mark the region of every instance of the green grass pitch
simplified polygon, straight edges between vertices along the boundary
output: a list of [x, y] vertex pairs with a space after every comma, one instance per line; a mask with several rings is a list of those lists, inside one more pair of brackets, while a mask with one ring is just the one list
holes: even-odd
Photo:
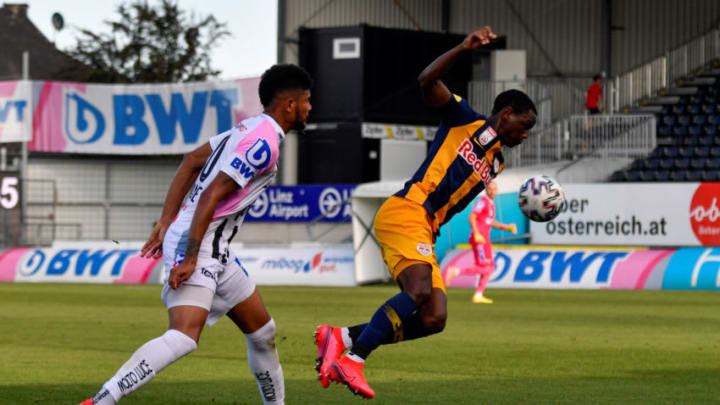
[[[431, 337], [379, 348], [369, 359], [365, 374], [376, 393], [375, 404], [695, 404], [720, 402], [720, 296], [717, 292], [489, 290], [495, 305], [470, 304], [471, 290], [452, 289], [448, 297], [449, 317], [445, 332]], [[75, 404], [95, 393], [138, 346], [165, 331], [168, 316], [159, 298], [161, 286], [49, 284], [0, 284], [0, 404]], [[355, 288], [265, 287], [259, 288], [278, 325], [278, 346], [285, 375], [288, 404], [346, 404], [360, 401], [342, 385], [321, 389], [313, 369], [316, 351], [311, 334], [317, 324], [326, 322], [342, 326], [366, 321], [381, 303], [397, 291], [392, 285]], [[124, 400], [122, 404], [257, 404], [261, 401], [246, 362], [244, 336], [226, 318], [204, 332], [198, 350], [167, 368], [152, 382]]]

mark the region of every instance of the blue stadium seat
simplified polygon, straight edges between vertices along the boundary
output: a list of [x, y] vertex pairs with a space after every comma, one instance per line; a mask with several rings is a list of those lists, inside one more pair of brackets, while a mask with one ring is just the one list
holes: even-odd
[[695, 148], [691, 147], [678, 147], [676, 151], [676, 155], [674, 156], [666, 156], [669, 157], [678, 157], [676, 156], [683, 157], [692, 157], [694, 154], [693, 149]]
[[689, 101], [689, 96], [680, 96], [679, 99], [679, 103], [682, 104], [688, 104], [690, 100]]
[[665, 125], [669, 126], [673, 126], [677, 120], [676, 116], [672, 115], [664, 115], [661, 122]]
[[704, 169], [706, 165], [706, 158], [691, 158], [690, 161], [690, 167], [695, 170]]
[[693, 148], [693, 155], [697, 156], [698, 157], [708, 157], [710, 153], [710, 148], [701, 146]]
[[644, 168], [645, 166], [644, 160], [642, 159], [638, 159], [634, 161], [633, 161], [630, 167], [634, 170], [640, 170]]
[[718, 126], [716, 125], [710, 124], [703, 126], [703, 130], [706, 135], [714, 135], [718, 133]]
[[613, 173], [608, 180], [610, 182], [620, 182], [627, 181], [626, 179], [626, 175], [624, 170], [620, 170]]
[[696, 106], [703, 103], [703, 97], [700, 95], [695, 95], [691, 96], [689, 102], [691, 103], [688, 105], [696, 105]]
[[631, 170], [633, 171], [628, 171], [626, 172], [627, 176], [627, 181], [632, 182], [639, 182], [646, 181], [646, 177], [644, 172], [643, 171]]
[[678, 124], [684, 126], [689, 126], [691, 122], [691, 117], [688, 115], [679, 115], [677, 121]]
[[680, 115], [684, 114], [686, 110], [686, 106], [682, 104], [676, 104], [672, 106], [672, 113], [676, 115]]
[[708, 115], [711, 114], [713, 114], [715, 109], [715, 104], [711, 103], [706, 103], [701, 106], [701, 112]]
[[703, 97], [703, 101], [705, 105], [714, 105], [717, 101], [717, 96], [713, 94], [707, 94]]
[[692, 121], [693, 124], [698, 126], [703, 125], [708, 121], [708, 116], [707, 116], [703, 114], [698, 114], [693, 116]]
[[673, 169], [674, 165], [674, 160], [676, 159], [664, 159], [659, 162], [659, 169], [662, 170], [669, 170]]
[[656, 144], [659, 145], [673, 145], [677, 143], [677, 140], [681, 140], [683, 138], [678, 138], [671, 136], [660, 136], [656, 138]]
[[715, 104], [715, 109], [714, 113], [716, 114], [720, 114], [720, 102]]
[[720, 125], [720, 114], [712, 114], [714, 115], [710, 115], [707, 117], [707, 121], [709, 124], [716, 125]]
[[[679, 152], [679, 148], [677, 148], [673, 146], [663, 146], [660, 153], [662, 157], [669, 158], [674, 158], [678, 156]], [[690, 157], [688, 156], [683, 156], [686, 157]]]
[[689, 104], [687, 107], [687, 113], [688, 113], [692, 115], [701, 114], [700, 107], [698, 104]]
[[676, 171], [671, 171], [670, 176], [670, 180], [675, 181], [687, 181], [689, 176], [689, 172], [686, 170], [674, 170]]
[[657, 170], [659, 171], [655, 171], [655, 175], [653, 180], [657, 181], [664, 182], [668, 181], [670, 178], [670, 171], [666, 170]]
[[658, 128], [657, 132], [658, 136], [671, 136], [672, 134], [672, 126], [660, 125]]
[[682, 145], [685, 146], [697, 146], [698, 144], [698, 137], [690, 136], [686, 136], [682, 138]]
[[714, 137], [709, 135], [703, 135], [705, 136], [701, 136], [697, 137], [699, 146], [712, 146]]
[[[670, 168], [674, 167], [676, 169], [680, 169], [685, 170], [683, 169], [688, 169], [690, 159], [688, 158], [677, 158], [673, 160], [672, 167]], [[664, 169], [666, 168], [661, 166], [663, 165], [660, 166]]]
[[672, 132], [674, 136], [678, 136], [683, 137], [687, 135], [688, 131], [688, 126], [684, 125], [674, 125], [673, 128]]
[[711, 148], [710, 146], [709, 155], [712, 157], [720, 157], [720, 146], [712, 146]]
[[690, 126], [688, 129], [688, 134], [692, 136], [699, 136], [703, 134], [703, 127], [699, 125], [693, 125], [695, 126]]
[[720, 134], [712, 137], [713, 141], [713, 144], [716, 146], [720, 146]]
[[695, 182], [703, 180], [702, 179], [702, 170], [690, 170], [689, 172], [688, 170], [687, 180]]
[[702, 181], [709, 182], [715, 182], [719, 180], [720, 180], [720, 171], [714, 170], [703, 170], [701, 176]]
[[706, 158], [705, 161], [705, 168], [709, 170], [719, 170], [720, 168], [720, 158], [716, 158], [712, 157], [714, 158]]
[[644, 169], [649, 170], [653, 170], [658, 169], [660, 163], [662, 159], [658, 158], [648, 158], [642, 161], [644, 165]]

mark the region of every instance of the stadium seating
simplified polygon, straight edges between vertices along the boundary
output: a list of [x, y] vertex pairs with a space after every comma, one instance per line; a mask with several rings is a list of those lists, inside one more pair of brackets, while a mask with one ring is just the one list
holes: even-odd
[[608, 181], [620, 182], [671, 181], [675, 182], [688, 181], [694, 182], [703, 181], [720, 181], [720, 75], [709, 71], [698, 75], [703, 77], [702, 81], [694, 81], [701, 84], [693, 84], [692, 78], [684, 82], [689, 83], [675, 104], [663, 104], [658, 107], [657, 147], [647, 158], [635, 160], [629, 167], [614, 173]]

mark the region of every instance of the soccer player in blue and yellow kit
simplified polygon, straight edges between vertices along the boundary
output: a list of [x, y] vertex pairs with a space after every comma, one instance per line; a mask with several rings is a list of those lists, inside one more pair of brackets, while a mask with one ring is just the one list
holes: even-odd
[[[381, 207], [375, 217], [374, 228], [384, 260], [402, 291], [388, 300], [379, 308], [368, 323], [344, 328], [321, 324], [315, 332], [318, 355], [316, 366], [322, 386], [326, 388], [331, 380], [343, 383], [354, 393], [367, 398], [374, 398], [374, 392], [366, 382], [363, 371], [365, 358], [380, 345], [427, 336], [444, 330], [447, 313], [446, 291], [433, 248], [440, 227], [469, 204], [504, 167], [502, 146], [513, 147], [522, 143], [535, 123], [537, 112], [532, 100], [522, 91], [510, 90], [499, 94], [495, 100], [491, 116], [487, 118], [472, 110], [467, 101], [451, 93], [440, 79], [447, 73], [458, 56], [486, 44], [496, 37], [489, 26], [471, 32], [461, 43], [433, 61], [418, 77], [424, 100], [428, 106], [440, 109], [442, 120], [425, 161], [401, 191], [390, 197]], [[341, 357], [342, 353], [349, 348], [349, 352]]]

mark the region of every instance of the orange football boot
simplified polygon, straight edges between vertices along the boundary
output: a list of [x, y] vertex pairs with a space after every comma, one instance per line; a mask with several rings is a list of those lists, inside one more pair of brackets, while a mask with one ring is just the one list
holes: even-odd
[[338, 359], [346, 349], [342, 339], [342, 333], [341, 328], [335, 327], [328, 325], [319, 325], [314, 332], [315, 342], [318, 348], [318, 355], [316, 362], [315, 369], [319, 372], [318, 379], [321, 383], [322, 387], [326, 388], [330, 385], [329, 372], [330, 365]]
[[354, 361], [345, 355], [335, 362], [329, 367], [330, 375], [330, 379], [337, 382], [345, 384], [354, 395], [359, 395], [364, 398], [369, 399], [373, 398], [375, 394], [366, 381], [363, 371], [364, 363]]

